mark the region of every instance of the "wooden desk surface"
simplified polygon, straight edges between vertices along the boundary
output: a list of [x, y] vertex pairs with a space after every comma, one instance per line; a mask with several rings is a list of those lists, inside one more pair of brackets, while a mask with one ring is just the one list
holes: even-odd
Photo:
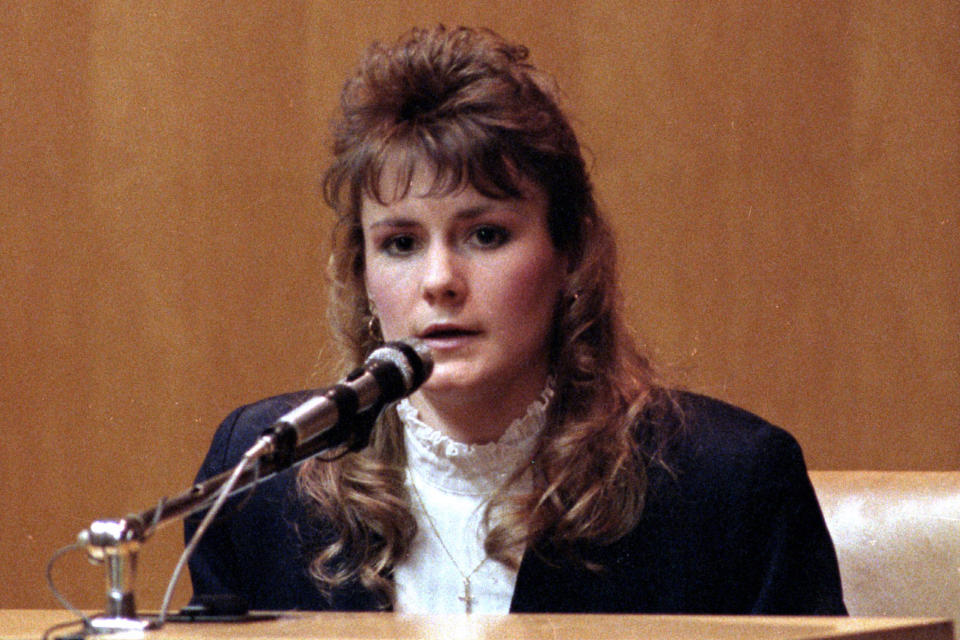
[[[745, 640], [821, 640], [838, 638], [868, 640], [953, 640], [952, 624], [949, 620], [917, 619], [776, 617], [518, 614], [498, 616], [468, 615], [408, 616], [386, 613], [284, 613], [271, 620], [240, 623], [169, 623], [162, 629], [143, 633], [144, 640], [245, 639], [279, 640], [309, 638], [323, 640], [414, 639], [471, 640], [491, 639], [580, 640]], [[38, 610], [0, 610], [0, 638], [7, 640], [38, 639], [49, 626], [73, 619], [69, 612]], [[76, 626], [53, 633], [51, 637], [60, 637], [80, 629]]]

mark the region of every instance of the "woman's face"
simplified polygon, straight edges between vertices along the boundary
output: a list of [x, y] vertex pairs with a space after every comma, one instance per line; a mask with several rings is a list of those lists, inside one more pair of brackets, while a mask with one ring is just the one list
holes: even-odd
[[457, 398], [490, 398], [492, 393], [533, 398], [543, 389], [549, 369], [549, 345], [556, 306], [566, 275], [566, 258], [553, 247], [548, 231], [546, 195], [530, 182], [522, 181], [523, 199], [492, 199], [469, 187], [441, 196], [426, 195], [433, 181], [433, 173], [417, 170], [407, 196], [382, 204], [370, 199], [364, 200], [361, 213], [365, 258], [365, 283], [369, 299], [387, 341], [417, 336], [432, 349], [435, 364], [433, 373], [423, 387], [424, 394], [459, 394]]

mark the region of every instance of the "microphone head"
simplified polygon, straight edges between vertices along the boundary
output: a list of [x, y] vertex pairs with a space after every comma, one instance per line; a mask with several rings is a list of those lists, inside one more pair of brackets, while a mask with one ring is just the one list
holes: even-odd
[[399, 341], [388, 342], [374, 350], [367, 358], [364, 366], [376, 363], [388, 363], [394, 365], [399, 371], [403, 379], [404, 389], [403, 395], [410, 394], [422, 385], [432, 372], [433, 366], [432, 354], [429, 348], [423, 341], [416, 338], [406, 338]]

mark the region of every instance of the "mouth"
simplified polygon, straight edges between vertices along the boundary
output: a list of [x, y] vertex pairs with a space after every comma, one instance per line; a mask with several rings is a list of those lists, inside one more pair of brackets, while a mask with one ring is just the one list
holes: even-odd
[[420, 333], [418, 337], [425, 340], [447, 340], [474, 336], [480, 333], [478, 330], [466, 328], [454, 325], [441, 324], [428, 326], [424, 331]]

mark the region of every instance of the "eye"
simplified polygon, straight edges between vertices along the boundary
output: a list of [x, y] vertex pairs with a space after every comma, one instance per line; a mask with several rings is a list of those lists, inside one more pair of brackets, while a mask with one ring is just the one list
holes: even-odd
[[380, 245], [381, 251], [389, 255], [396, 256], [402, 256], [413, 252], [417, 247], [417, 242], [414, 236], [407, 234], [397, 234], [386, 238]]
[[477, 227], [472, 231], [471, 240], [480, 247], [487, 248], [495, 248], [501, 246], [507, 242], [510, 237], [510, 233], [502, 227], [494, 225], [483, 225]]

